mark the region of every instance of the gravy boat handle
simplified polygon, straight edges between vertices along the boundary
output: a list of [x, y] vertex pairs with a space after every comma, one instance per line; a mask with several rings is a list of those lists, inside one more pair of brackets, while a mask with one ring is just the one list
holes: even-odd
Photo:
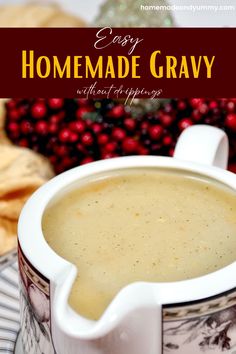
[[188, 128], [183, 131], [178, 140], [175, 148], [174, 157], [178, 159], [219, 167], [225, 169], [227, 168], [229, 151], [229, 144], [228, 139], [226, 133], [222, 130], [218, 128], [210, 126], [204, 125], [196, 125]]

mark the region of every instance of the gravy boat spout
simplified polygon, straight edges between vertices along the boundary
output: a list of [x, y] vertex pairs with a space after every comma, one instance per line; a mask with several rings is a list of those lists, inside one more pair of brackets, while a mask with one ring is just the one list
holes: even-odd
[[100, 318], [96, 321], [88, 320], [77, 313], [68, 305], [68, 297], [77, 273], [76, 267], [71, 265], [65, 274], [60, 278], [58, 282], [52, 285], [51, 293], [52, 295], [52, 331], [54, 339], [54, 344], [57, 354], [84, 354], [85, 350], [89, 354], [143, 354], [143, 347], [147, 348], [146, 354], [161, 354], [160, 347], [162, 332], [161, 322], [162, 314], [162, 310], [156, 295], [158, 293], [157, 284], [147, 283], [141, 282], [133, 283], [123, 288], [116, 296]]

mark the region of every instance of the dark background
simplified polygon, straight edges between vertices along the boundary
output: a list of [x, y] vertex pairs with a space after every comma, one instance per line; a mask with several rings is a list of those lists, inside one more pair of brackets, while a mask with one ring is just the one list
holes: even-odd
[[[174, 97], [178, 98], [197, 97], [234, 97], [236, 92], [235, 86], [236, 78], [236, 51], [232, 49], [236, 36], [236, 28], [132, 28], [119, 28], [113, 29], [113, 35], [122, 35], [129, 34], [135, 37], [143, 38], [142, 42], [138, 44], [132, 55], [140, 55], [140, 70], [142, 74], [141, 79], [109, 79], [105, 80], [89, 79], [42, 79], [38, 78], [32, 79], [21, 79], [21, 60], [22, 50], [35, 50], [35, 57], [43, 55], [50, 56], [57, 55], [63, 63], [67, 55], [89, 55], [94, 62], [99, 55], [126, 55], [130, 46], [124, 47], [114, 45], [102, 50], [95, 50], [94, 45], [98, 29], [94, 28], [28, 28], [4, 28], [0, 30], [1, 45], [0, 64], [0, 97], [77, 97], [77, 89], [91, 84], [97, 81], [100, 88], [114, 84], [118, 87], [122, 84], [128, 87], [144, 87], [149, 90], [156, 89], [163, 89], [162, 97]], [[173, 55], [179, 58], [183, 55], [190, 56], [208, 55], [209, 57], [216, 56], [213, 66], [213, 79], [202, 78], [198, 79], [155, 79], [151, 74], [149, 68], [150, 54], [156, 50], [162, 50], [162, 58], [166, 55]]]

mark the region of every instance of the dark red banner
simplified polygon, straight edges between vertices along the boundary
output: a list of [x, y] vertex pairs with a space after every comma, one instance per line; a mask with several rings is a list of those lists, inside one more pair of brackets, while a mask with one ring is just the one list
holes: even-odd
[[41, 29], [6, 28], [0, 29], [1, 41], [0, 72], [1, 81], [0, 90], [0, 97], [52, 97], [125, 98], [129, 100], [140, 97], [151, 98], [176, 97], [235, 97], [236, 91], [236, 51], [232, 50], [236, 35], [236, 28], [177, 28], [165, 29], [143, 28], [107, 28], [101, 29], [95, 28]]

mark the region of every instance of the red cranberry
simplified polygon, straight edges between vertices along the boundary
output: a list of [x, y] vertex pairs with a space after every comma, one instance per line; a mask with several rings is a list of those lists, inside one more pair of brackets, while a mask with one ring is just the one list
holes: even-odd
[[168, 113], [172, 113], [173, 112], [173, 108], [171, 104], [169, 103], [167, 103], [164, 108], [164, 112]]
[[49, 160], [53, 166], [54, 165], [55, 165], [57, 161], [57, 157], [54, 155], [50, 156], [49, 155]]
[[105, 145], [109, 140], [109, 136], [106, 134], [100, 134], [97, 139], [98, 140], [98, 144], [101, 145]]
[[236, 114], [234, 113], [230, 113], [232, 114], [229, 114], [226, 116], [225, 123], [226, 126], [233, 131], [236, 132]]
[[186, 108], [186, 103], [183, 101], [179, 101], [177, 107], [178, 105], [178, 109], [181, 110], [185, 110]]
[[55, 123], [56, 124], [60, 123], [62, 119], [60, 115], [61, 114], [54, 114], [49, 118], [49, 122], [51, 123]]
[[44, 117], [45, 117], [45, 116], [47, 112], [47, 110], [45, 104], [43, 102], [40, 102], [36, 103], [32, 106], [31, 113], [33, 117], [33, 118], [40, 119]]
[[50, 123], [48, 129], [49, 133], [54, 134], [56, 134], [58, 131], [58, 125], [55, 123]]
[[31, 122], [27, 121], [22, 121], [20, 125], [20, 129], [23, 134], [28, 135], [26, 134], [31, 134], [33, 130], [33, 126], [32, 126]]
[[125, 114], [126, 113], [123, 105], [116, 105], [118, 106], [114, 106], [109, 113], [109, 116], [113, 118], [122, 118]]
[[136, 127], [136, 120], [132, 118], [126, 118], [124, 121], [124, 125], [127, 130], [130, 131], [134, 131]]
[[93, 123], [91, 127], [91, 128], [95, 134], [97, 134], [101, 133], [102, 129], [103, 129], [101, 124], [97, 123]]
[[163, 140], [163, 144], [164, 146], [168, 146], [172, 144], [173, 142], [172, 137], [169, 135], [168, 135], [164, 137]]
[[86, 118], [85, 120], [84, 118], [84, 122], [85, 122], [87, 127], [90, 128], [91, 128], [93, 124], [93, 120]]
[[71, 130], [75, 132], [80, 133], [80, 134], [84, 132], [86, 127], [86, 123], [85, 122], [81, 120], [82, 121], [75, 121], [70, 123], [70, 125], [69, 125]]
[[127, 137], [127, 139], [126, 137], [122, 144], [122, 147], [125, 153], [129, 153], [128, 154], [137, 152], [139, 147], [139, 145], [137, 141], [135, 139]]
[[67, 146], [65, 145], [60, 145], [56, 147], [55, 150], [56, 155], [60, 156], [61, 157], [67, 156], [69, 152], [69, 150]]
[[[199, 122], [221, 127], [226, 127], [230, 141], [230, 169], [236, 160], [236, 144], [234, 144], [234, 135], [236, 131], [236, 98], [224, 99], [206, 99], [200, 98], [173, 100], [159, 109], [157, 113], [146, 114], [142, 117], [132, 118], [122, 104], [103, 100], [92, 101], [84, 99], [72, 100], [70, 104], [66, 104], [64, 99], [44, 99], [18, 99], [10, 100], [6, 105], [7, 112], [6, 117], [6, 131], [10, 139], [19, 146], [25, 146], [44, 153], [50, 160], [57, 172], [73, 167], [89, 157], [89, 161], [99, 157], [109, 158], [114, 157], [118, 154], [124, 155], [133, 154], [173, 154], [173, 147], [180, 132], [188, 126]], [[158, 140], [155, 133], [155, 126], [160, 126], [163, 132]], [[96, 122], [92, 119], [94, 115], [85, 114], [90, 112], [97, 115]], [[63, 148], [56, 151], [60, 144]], [[118, 124], [115, 118], [112, 122], [113, 117], [118, 119]], [[33, 112], [37, 114], [34, 118]]]
[[150, 124], [148, 122], [144, 121], [141, 123], [141, 130], [143, 130], [147, 131], [149, 128]]
[[142, 146], [141, 145], [138, 149], [138, 154], [141, 155], [148, 155], [149, 154], [149, 150], [146, 148]]
[[77, 100], [79, 104], [79, 106], [87, 106], [89, 102], [87, 99], [83, 98]]
[[47, 122], [43, 121], [38, 121], [36, 124], [35, 129], [38, 134], [42, 135], [46, 135], [48, 132], [48, 126]]
[[29, 144], [27, 139], [20, 139], [19, 144], [18, 142], [19, 146], [24, 147], [29, 147]]
[[181, 131], [182, 131], [187, 128], [193, 125], [193, 123], [191, 119], [189, 118], [183, 118], [183, 119], [179, 121], [178, 126]]
[[20, 119], [20, 114], [19, 110], [15, 109], [11, 110], [9, 113], [9, 117], [11, 120], [15, 120], [16, 121]]
[[113, 158], [119, 156], [115, 153], [109, 152], [103, 152], [101, 157], [103, 158], [101, 159], [108, 159]]
[[141, 123], [140, 130], [142, 135], [147, 135], [150, 125], [148, 122], [144, 121]]
[[227, 110], [229, 113], [234, 112], [235, 108], [235, 103], [232, 101], [231, 101], [227, 103]]
[[67, 156], [63, 158], [61, 164], [62, 162], [62, 166], [64, 167], [63, 171], [64, 170], [72, 167], [73, 163], [73, 160], [69, 157]]
[[76, 146], [76, 149], [81, 153], [86, 154], [86, 148], [80, 143], [79, 142]]
[[64, 100], [61, 98], [52, 98], [48, 100], [48, 104], [51, 109], [60, 109], [62, 108], [64, 104]]
[[76, 132], [71, 132], [70, 135], [69, 140], [72, 144], [73, 143], [77, 142], [79, 138], [78, 134], [74, 133]]
[[59, 133], [59, 138], [61, 142], [68, 142], [70, 140], [70, 136], [71, 132], [68, 128], [63, 128]]
[[107, 152], [112, 152], [116, 151], [117, 147], [117, 143], [115, 142], [111, 142], [107, 143], [104, 147], [104, 150]]
[[112, 133], [112, 137], [116, 140], [118, 141], [122, 141], [126, 136], [126, 134], [125, 130], [122, 129], [118, 127], [116, 128], [114, 128]]
[[93, 162], [95, 160], [90, 156], [89, 156], [85, 157], [85, 158], [81, 160], [80, 165], [82, 165]]
[[10, 100], [6, 102], [6, 105], [7, 109], [12, 109], [16, 107], [17, 102], [14, 100]]
[[160, 114], [160, 119], [163, 126], [166, 127], [170, 127], [168, 126], [172, 125], [174, 119], [173, 118], [173, 117], [167, 114], [162, 114], [161, 116]]
[[92, 134], [90, 132], [86, 132], [82, 135], [81, 140], [81, 142], [86, 146], [91, 146], [93, 144], [94, 140]]
[[154, 125], [149, 128], [149, 134], [152, 140], [158, 140], [162, 137], [163, 133], [163, 128], [159, 125]]
[[197, 122], [201, 120], [202, 119], [202, 115], [198, 109], [194, 109], [192, 113], [192, 118], [195, 119], [193, 120]]
[[192, 98], [194, 99], [190, 99], [190, 104], [193, 106], [191, 107], [198, 108], [203, 101], [203, 99], [199, 98]]
[[201, 105], [200, 103], [198, 110], [199, 108], [200, 113], [204, 115], [207, 114], [209, 109], [206, 103], [202, 103]]
[[19, 115], [22, 117], [26, 115], [28, 110], [26, 106], [20, 106], [18, 109]]
[[211, 101], [209, 104], [209, 108], [212, 110], [218, 107], [218, 103], [215, 101]]
[[86, 115], [90, 112], [91, 112], [91, 109], [87, 107], [83, 107], [79, 108], [76, 112], [76, 115], [77, 119], [81, 119], [85, 118]]

